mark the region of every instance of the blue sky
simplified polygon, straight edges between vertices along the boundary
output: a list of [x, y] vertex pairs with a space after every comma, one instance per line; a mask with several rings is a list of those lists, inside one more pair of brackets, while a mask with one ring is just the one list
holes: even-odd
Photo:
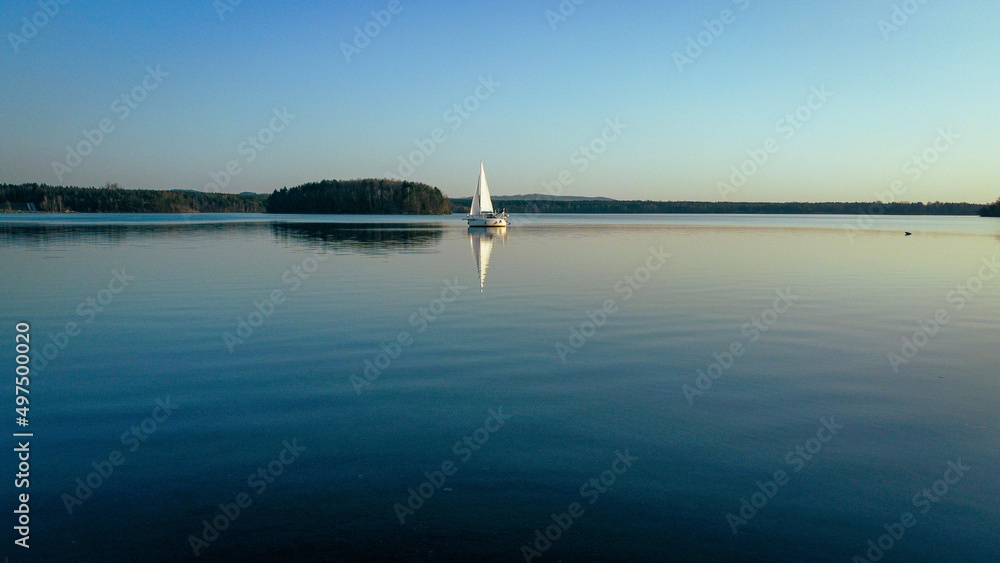
[[[7, 1], [0, 8], [0, 76], [0, 181], [92, 186], [116, 181], [124, 187], [266, 192], [319, 179], [398, 176], [435, 185], [451, 196], [470, 196], [483, 159], [494, 194], [551, 193], [607, 196], [624, 199], [772, 201], [872, 201], [896, 183], [898, 200], [991, 202], [1000, 196], [1000, 70], [996, 32], [1000, 6], [995, 1], [885, 0], [818, 2], [723, 0], [701, 3], [566, 1], [553, 0], [497, 3], [353, 1], [347, 3], [304, 1], [288, 6], [249, 0], [219, 14], [221, 1], [150, 2]], [[354, 37], [367, 26], [374, 36]], [[343, 45], [355, 45], [348, 61]]]

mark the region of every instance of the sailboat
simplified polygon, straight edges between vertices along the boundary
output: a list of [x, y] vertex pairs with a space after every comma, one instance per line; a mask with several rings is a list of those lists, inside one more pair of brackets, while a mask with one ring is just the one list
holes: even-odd
[[505, 212], [496, 213], [494, 210], [485, 174], [483, 162], [481, 160], [481, 168], [476, 190], [472, 200], [470, 212], [467, 218], [469, 227], [506, 227], [508, 214]]

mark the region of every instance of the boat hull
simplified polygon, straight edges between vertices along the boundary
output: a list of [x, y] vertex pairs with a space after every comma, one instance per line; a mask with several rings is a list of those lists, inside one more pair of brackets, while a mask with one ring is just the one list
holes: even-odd
[[469, 227], [503, 227], [507, 226], [507, 222], [505, 218], [495, 217], [471, 217], [467, 219]]

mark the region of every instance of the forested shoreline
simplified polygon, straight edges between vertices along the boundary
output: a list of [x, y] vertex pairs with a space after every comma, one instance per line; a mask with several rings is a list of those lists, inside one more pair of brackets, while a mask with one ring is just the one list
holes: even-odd
[[[444, 214], [468, 212], [472, 198], [449, 199], [438, 188], [421, 183], [386, 179], [357, 179], [353, 180], [325, 180], [277, 190], [269, 195], [248, 193], [239, 194], [176, 190], [123, 189], [114, 184], [107, 184], [103, 187], [69, 187], [40, 184], [0, 184], [0, 212], [157, 213], [253, 213]], [[1000, 217], [1000, 200], [990, 205], [944, 202], [904, 202], [890, 203], [868, 202], [720, 202], [589, 199], [514, 199], [496, 198], [493, 206], [511, 213], [645, 214], [862, 214], [909, 215], [980, 215], [986, 217]]]
[[0, 184], [0, 210], [7, 212], [27, 211], [50, 212], [111, 213], [259, 213], [264, 211], [264, 196], [257, 194], [237, 194], [202, 192], [191, 190], [154, 190], [122, 189], [113, 184], [108, 184], [104, 187], [70, 187], [29, 184], [16, 185]]
[[42, 184], [0, 185], [0, 212], [105, 213], [340, 213], [363, 214], [451, 214], [451, 201], [436, 188], [420, 183], [383, 179], [343, 180], [326, 180], [278, 190], [269, 195], [248, 193], [239, 194], [204, 192], [189, 190], [151, 190], [123, 189], [112, 183], [101, 188], [53, 186]]

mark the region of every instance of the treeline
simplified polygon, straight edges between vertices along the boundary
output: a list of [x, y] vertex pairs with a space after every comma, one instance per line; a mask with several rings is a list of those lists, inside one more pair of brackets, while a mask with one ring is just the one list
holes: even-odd
[[[494, 202], [494, 207], [503, 209], [511, 213], [578, 213], [662, 214], [667, 213], [692, 214], [877, 214], [902, 215], [975, 215], [984, 209], [981, 204], [936, 202], [932, 203], [885, 203], [839, 202], [808, 203], [802, 202], [780, 203], [756, 202], [640, 201], [593, 200], [571, 201], [533, 200], [504, 200]], [[455, 212], [468, 212], [472, 198], [453, 199]]]
[[274, 191], [266, 200], [265, 206], [267, 213], [325, 213], [362, 214], [450, 214], [452, 210], [451, 202], [439, 189], [422, 183], [385, 179], [356, 179], [347, 181], [329, 180], [305, 184], [290, 189], [286, 188]]
[[208, 193], [189, 190], [155, 190], [121, 189], [114, 184], [109, 184], [102, 188], [49, 186], [44, 184], [26, 184], [18, 185], [0, 184], [0, 211], [78, 212], [95, 213], [259, 213], [264, 211], [264, 196], [255, 194]]
[[986, 206], [981, 209], [979, 214], [983, 217], [1000, 217], [1000, 198], [998, 201], [990, 205]]
[[[50, 186], [43, 184], [0, 184], [0, 212], [24, 211], [110, 213], [327, 213], [368, 214], [448, 214], [454, 212], [468, 213], [472, 198], [450, 200], [436, 188], [422, 183], [385, 179], [357, 179], [344, 181], [326, 180], [274, 191], [271, 195], [210, 193], [188, 190], [153, 190], [121, 189], [115, 184], [107, 184], [103, 188]], [[805, 203], [653, 201], [594, 199], [580, 200], [496, 199], [494, 206], [512, 213], [579, 213], [654, 214], [671, 213], [734, 214], [876, 214], [899, 215], [977, 215], [1000, 218], [1000, 200], [985, 207], [979, 204], [938, 202], [892, 203], [838, 202]]]

